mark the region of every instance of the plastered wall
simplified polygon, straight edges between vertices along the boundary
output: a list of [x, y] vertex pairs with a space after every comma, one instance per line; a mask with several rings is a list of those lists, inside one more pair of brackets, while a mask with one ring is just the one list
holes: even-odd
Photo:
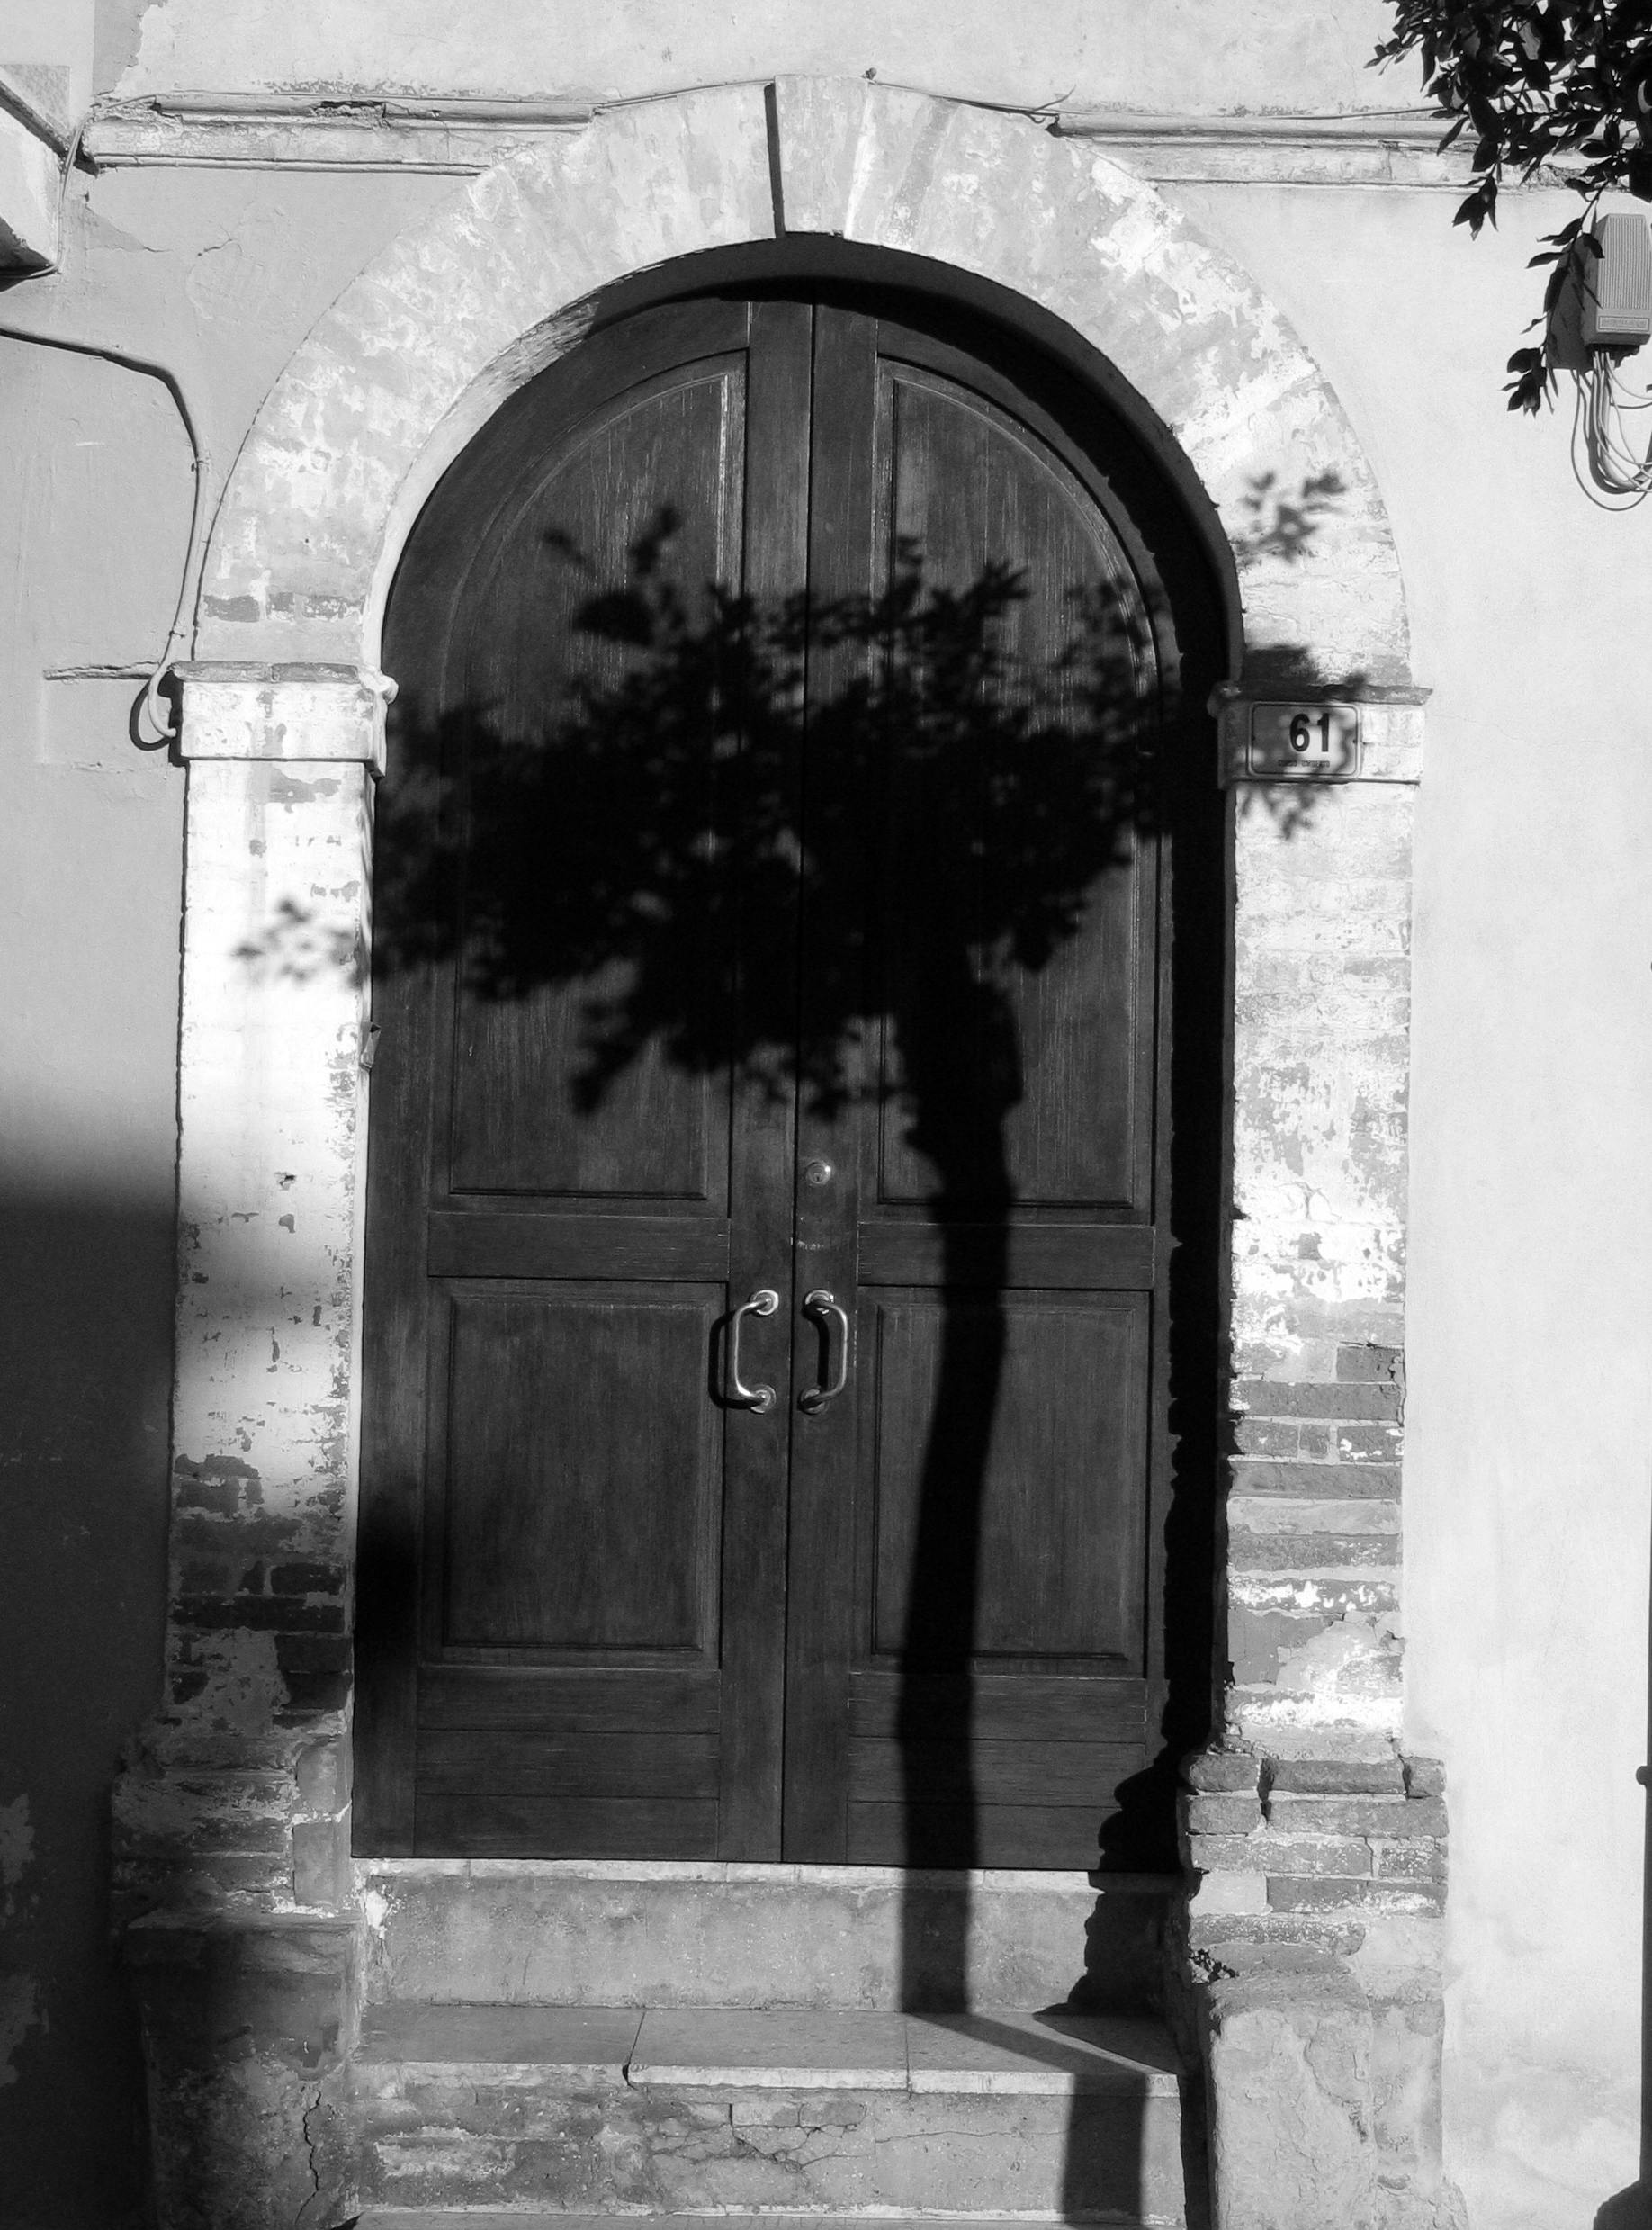
[[1642, 1798], [1634, 1780], [1647, 1731], [1648, 1456], [1652, 1447], [1652, 888], [1644, 868], [1652, 821], [1652, 712], [1640, 652], [1652, 565], [1652, 510], [1609, 517], [1578, 490], [1568, 464], [1569, 411], [1533, 424], [1500, 408], [1500, 364], [1534, 305], [1525, 256], [1566, 212], [1560, 197], [1524, 196], [1479, 244], [1448, 230], [1450, 202], [1421, 195], [1249, 188], [1177, 191], [1181, 205], [1256, 274], [1325, 366], [1367, 446], [1394, 520], [1411, 606], [1416, 674], [1434, 690], [1417, 822], [1405, 1520], [1408, 1740], [1447, 1762], [1453, 1825], [1448, 1922], [1447, 2152], [1477, 2230], [1589, 2225], [1601, 2200], [1635, 2179], [1639, 2136]]
[[[1609, 518], [1572, 481], [1566, 413], [1531, 425], [1503, 411], [1500, 367], [1535, 303], [1525, 256], [1569, 205], [1533, 194], [1510, 202], [1501, 235], [1469, 244], [1443, 192], [1182, 183], [1166, 190], [1290, 317], [1348, 407], [1392, 514], [1411, 605], [1416, 675], [1434, 690], [1417, 825], [1405, 1541], [1408, 1747], [1447, 1761], [1453, 1826], [1449, 1923], [1446, 2149], [1477, 2230], [1580, 2230], [1637, 2170], [1641, 1897], [1652, 1393], [1652, 724], [1645, 659], [1652, 510]], [[120, 1741], [154, 1701], [163, 1601], [182, 771], [127, 737], [133, 678], [72, 669], [139, 667], [164, 640], [188, 509], [188, 451], [165, 392], [130, 372], [0, 342], [0, 692], [1, 1085], [4, 1120], [6, 1560], [0, 1875], [8, 1991], [0, 2006], [0, 2158], [27, 2163], [6, 2192], [7, 2221], [82, 2230], [135, 2218], [141, 2172], [130, 2029], [107, 1950], [103, 1809]], [[604, 95], [794, 69], [865, 70], [976, 98], [1171, 111], [1401, 104], [1414, 87], [1362, 68], [1387, 11], [1290, 5], [1082, 6], [925, 10], [692, 9], [339, 4], [327, 12], [192, 0], [139, 9], [121, 0], [66, 59], [104, 91], [314, 85]], [[89, 334], [105, 319], [179, 364], [210, 444], [227, 462], [283, 361], [363, 261], [452, 187], [439, 176], [114, 170], [76, 187], [63, 274], [0, 292], [0, 314]], [[13, 10], [13, 58], [48, 58], [49, 16]]]
[[[176, 1059], [184, 773], [163, 751], [138, 749], [128, 726], [145, 667], [165, 644], [183, 562], [190, 505], [190, 449], [161, 382], [86, 355], [0, 341], [0, 2219], [11, 2230], [108, 2230], [142, 2220], [141, 2084], [130, 2003], [110, 1949], [108, 1794], [122, 1742], [158, 1699], [166, 1597], [166, 1511], [175, 1265]], [[446, 182], [374, 178], [341, 198], [327, 179], [148, 172], [105, 177], [73, 209], [64, 274], [0, 291], [0, 322], [114, 342], [176, 364], [210, 445], [231, 452], [281, 363], [350, 273]]]
[[[1146, 9], [1130, 0], [1044, 0], [1009, 10], [990, 0], [965, 0], [946, 11], [854, 0], [827, 11], [790, 0], [759, 0], [737, 9], [664, 0], [624, 0], [606, 9], [481, 0], [458, 12], [436, 0], [338, 0], [324, 10], [253, 0], [229, 9], [212, 0], [166, 0], [140, 10], [119, 5], [129, 60], [118, 90], [134, 95], [201, 87], [323, 85], [623, 97], [778, 74], [875, 74], [884, 80], [1007, 105], [1091, 104], [1161, 113], [1241, 109], [1294, 111], [1382, 105], [1414, 96], [1364, 69], [1387, 13], [1370, 0], [1325, 5], [1261, 0], [1239, 11], [1217, 0], [1169, 0]], [[111, 68], [117, 42], [111, 36], [99, 60]]]

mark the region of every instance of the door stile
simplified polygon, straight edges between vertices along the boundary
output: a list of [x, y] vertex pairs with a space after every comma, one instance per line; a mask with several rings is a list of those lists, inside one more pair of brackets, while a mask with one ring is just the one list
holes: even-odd
[[[866, 1008], [864, 783], [870, 778], [868, 723], [857, 712], [870, 672], [872, 648], [840, 622], [866, 607], [875, 589], [875, 326], [868, 319], [824, 306], [816, 310], [808, 580], [811, 629], [807, 679], [806, 837], [810, 870], [801, 967], [801, 1058], [795, 1195], [797, 1394], [793, 1395], [792, 1540], [786, 1617], [786, 1857], [817, 1863], [843, 1862], [848, 1850], [848, 1677], [854, 1639], [855, 1492], [871, 1450], [856, 1450], [860, 1416], [854, 1375], [872, 1363], [869, 1344], [858, 1335], [857, 1240], [862, 1177], [855, 1107], [866, 1057], [851, 1023]], [[804, 1411], [796, 1396], [846, 1365], [850, 1377], [843, 1397]], [[840, 1353], [841, 1323], [825, 1307], [805, 1320], [801, 1304], [811, 1292], [829, 1293], [848, 1316], [848, 1353]]]
[[[1171, 1291], [1175, 1245], [1171, 1184], [1173, 922], [1172, 909], [1173, 841], [1160, 814], [1161, 832], [1140, 841], [1154, 853], [1154, 869], [1143, 892], [1139, 931], [1155, 1021], [1151, 1119], [1146, 1128], [1154, 1160], [1150, 1188], [1156, 1234], [1148, 1392], [1151, 1424], [1145, 1487], [1147, 1514], [1145, 1595], [1143, 1609], [1147, 1755], [1154, 1755], [1168, 1701], [1164, 1641], [1167, 1521], [1171, 1498], [1175, 1445], [1171, 1419]], [[1161, 737], [1168, 728], [1161, 709]], [[1167, 786], [1160, 776], [1161, 799]]]
[[[748, 1383], [770, 1385], [776, 1397], [767, 1414], [731, 1406], [726, 1416], [723, 1558], [719, 1857], [772, 1861], [781, 1857], [788, 1445], [792, 1410], [790, 1358], [796, 1316], [792, 1272], [792, 1173], [795, 1157], [797, 889], [765, 877], [761, 917], [750, 911], [736, 929], [740, 963], [731, 1136], [730, 1312], [766, 1287], [780, 1296], [772, 1316], [747, 1317], [741, 1328], [741, 1365]], [[776, 301], [752, 304], [748, 368], [745, 495], [746, 694], [736, 822], [741, 847], [783, 845], [801, 823], [802, 679], [786, 669], [786, 613], [797, 614], [807, 580], [813, 316], [808, 303]]]
[[[426, 1171], [421, 1156], [408, 1155], [389, 1161], [380, 1174], [381, 1218], [364, 1280], [364, 1373], [379, 1398], [363, 1404], [361, 1469], [379, 1490], [362, 1498], [356, 1562], [356, 1723], [372, 1731], [356, 1748], [353, 1810], [358, 1845], [391, 1857], [416, 1854], [415, 1772], [423, 1486], [426, 1455], [422, 1364], [427, 1336], [429, 1295], [426, 1270]], [[381, 1054], [373, 1084], [381, 1121], [390, 1102], [394, 1133], [413, 1136], [427, 1121], [432, 1057], [430, 969], [422, 968], [374, 985], [373, 1007]]]

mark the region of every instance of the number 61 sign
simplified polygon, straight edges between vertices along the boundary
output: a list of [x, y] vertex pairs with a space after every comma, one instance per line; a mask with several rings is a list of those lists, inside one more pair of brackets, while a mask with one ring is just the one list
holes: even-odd
[[1252, 777], [1274, 780], [1355, 778], [1360, 768], [1360, 716], [1357, 704], [1318, 703], [1259, 703], [1252, 706], [1246, 755], [1246, 772]]

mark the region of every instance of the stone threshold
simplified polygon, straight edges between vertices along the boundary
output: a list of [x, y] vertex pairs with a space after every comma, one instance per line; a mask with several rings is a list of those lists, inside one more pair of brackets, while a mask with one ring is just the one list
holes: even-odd
[[1152, 2017], [991, 2008], [963, 2014], [531, 2006], [402, 2001], [366, 2009], [354, 2064], [408, 2079], [440, 2069], [444, 2078], [519, 2084], [557, 2077], [583, 2088], [848, 2091], [957, 2096], [1072, 2096], [1089, 2093], [1178, 2094], [1180, 2066], [1166, 2030]]
[[830, 2230], [910, 2230], [913, 2224], [930, 2230], [1010, 2230], [1011, 2226], [1055, 2224], [1094, 2225], [1097, 2230], [1162, 2230], [1158, 2220], [1107, 2210], [1028, 2210], [972, 2215], [883, 2210], [874, 2216], [781, 2209], [711, 2210], [702, 2213], [652, 2214], [633, 2209], [592, 2214], [488, 2208], [374, 2208], [354, 2217], [349, 2230], [613, 2230], [617, 2223], [646, 2225], [648, 2230], [705, 2230], [708, 2223], [728, 2226], [728, 2230], [813, 2230], [827, 2225]]
[[765, 1887], [899, 1888], [920, 1883], [1001, 1893], [1071, 1893], [1094, 1889], [1114, 1893], [1167, 1897], [1183, 1884], [1181, 1875], [1037, 1869], [931, 1869], [872, 1865], [832, 1865], [759, 1861], [392, 1857], [356, 1857], [352, 1863], [358, 1889], [386, 1884], [456, 1879], [484, 1881], [614, 1881], [629, 1883], [750, 1884]]

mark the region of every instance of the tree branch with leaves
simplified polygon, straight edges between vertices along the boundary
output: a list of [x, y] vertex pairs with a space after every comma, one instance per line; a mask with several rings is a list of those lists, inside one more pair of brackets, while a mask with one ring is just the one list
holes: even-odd
[[[1377, 48], [1374, 64], [1420, 56], [1426, 93], [1451, 120], [1441, 149], [1472, 132], [1472, 187], [1455, 215], [1476, 236], [1496, 219], [1500, 188], [1550, 170], [1585, 202], [1582, 212], [1550, 236], [1531, 264], [1549, 268], [1540, 323], [1545, 328], [1581, 258], [1596, 252], [1588, 229], [1603, 194], [1617, 190], [1652, 202], [1652, 0], [1516, 0], [1514, 4], [1451, 4], [1450, 0], [1395, 0], [1396, 31]], [[1552, 372], [1542, 340], [1516, 349], [1507, 361], [1509, 409], [1536, 412], [1552, 387]]]

